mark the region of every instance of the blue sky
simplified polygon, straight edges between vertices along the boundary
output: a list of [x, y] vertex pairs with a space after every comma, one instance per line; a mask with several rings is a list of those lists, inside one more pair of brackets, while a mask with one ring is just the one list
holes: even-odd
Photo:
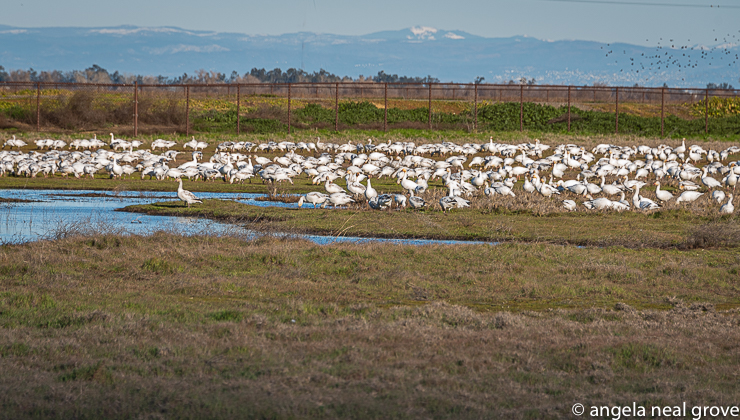
[[477, 1], [429, 0], [420, 1], [378, 0], [360, 2], [335, 0], [271, 0], [253, 1], [235, 0], [217, 1], [189, 0], [128, 0], [122, 3], [96, 0], [3, 0], [0, 24], [22, 27], [67, 26], [91, 27], [124, 25], [151, 26], [175, 26], [187, 29], [274, 35], [304, 31], [348, 35], [359, 35], [386, 30], [395, 30], [422, 25], [448, 30], [459, 30], [485, 37], [504, 37], [523, 35], [552, 40], [575, 39], [605, 42], [624, 42], [642, 45], [657, 45], [661, 38], [685, 45], [718, 45], [726, 38], [731, 43], [740, 43], [740, 3], [736, 0], [648, 0], [644, 1], [598, 0], [553, 0]]

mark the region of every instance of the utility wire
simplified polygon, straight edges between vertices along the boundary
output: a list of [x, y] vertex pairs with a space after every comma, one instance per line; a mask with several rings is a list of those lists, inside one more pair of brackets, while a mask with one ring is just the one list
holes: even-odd
[[598, 4], [621, 5], [653, 6], [672, 7], [703, 8], [728, 9], [740, 9], [740, 6], [736, 5], [725, 5], [713, 4], [709, 5], [695, 4], [665, 3], [631, 1], [601, 0], [541, 0], [539, 1], [556, 2], [577, 3]]

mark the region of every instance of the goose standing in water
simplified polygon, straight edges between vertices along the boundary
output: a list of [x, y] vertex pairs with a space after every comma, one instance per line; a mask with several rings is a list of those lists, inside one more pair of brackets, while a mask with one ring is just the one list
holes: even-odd
[[191, 204], [202, 203], [192, 192], [183, 189], [182, 178], [178, 178], [179, 184], [177, 194], [178, 198], [187, 203], [187, 207], [189, 208]]
[[298, 202], [298, 207], [300, 208], [306, 202], [313, 204], [315, 210], [318, 204], [324, 204], [330, 196], [319, 192], [308, 192], [305, 196], [301, 196]]
[[334, 209], [338, 206], [343, 206], [355, 202], [352, 197], [343, 192], [334, 193], [329, 196], [328, 200], [333, 206]]

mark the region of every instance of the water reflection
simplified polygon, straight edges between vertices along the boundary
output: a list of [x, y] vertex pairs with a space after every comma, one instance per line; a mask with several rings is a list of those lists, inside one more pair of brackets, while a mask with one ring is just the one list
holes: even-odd
[[[159, 231], [164, 231], [188, 235], [210, 234], [221, 235], [237, 234], [246, 238], [253, 237], [255, 233], [236, 225], [197, 218], [154, 216], [114, 211], [119, 208], [130, 205], [144, 204], [177, 199], [176, 192], [146, 192], [128, 191], [115, 193], [107, 191], [83, 190], [74, 191], [60, 190], [0, 190], [0, 198], [20, 201], [0, 203], [0, 243], [19, 243], [38, 240], [59, 238], [72, 233], [150, 234]], [[480, 242], [403, 239], [386, 239], [308, 235], [298, 235], [319, 244], [326, 244], [342, 242], [377, 242], [418, 245], [437, 244], [476, 244]], [[254, 200], [264, 195], [256, 194], [214, 193], [198, 193], [199, 198], [233, 200], [243, 203], [258, 206], [297, 207], [297, 203], [288, 203]]]

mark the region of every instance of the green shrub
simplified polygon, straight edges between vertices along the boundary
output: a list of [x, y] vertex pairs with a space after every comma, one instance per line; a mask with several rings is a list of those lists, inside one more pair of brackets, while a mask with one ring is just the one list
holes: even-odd
[[708, 105], [706, 99], [692, 105], [692, 113], [696, 116], [705, 116], [705, 114], [708, 110], [709, 117], [725, 117], [729, 116], [740, 115], [740, 97], [710, 97], [708, 103]]

